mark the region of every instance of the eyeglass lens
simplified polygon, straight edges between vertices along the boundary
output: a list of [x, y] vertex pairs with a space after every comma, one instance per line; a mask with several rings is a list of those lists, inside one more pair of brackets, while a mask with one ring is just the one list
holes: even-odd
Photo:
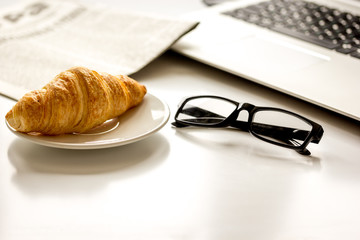
[[195, 123], [207, 125], [213, 125], [221, 122], [225, 119], [236, 109], [236, 105], [233, 103], [225, 100], [213, 98], [196, 98], [186, 102], [177, 118], [179, 120], [190, 123]]
[[299, 146], [303, 144], [305, 139], [308, 137], [312, 129], [311, 125], [305, 121], [292, 114], [285, 112], [273, 110], [263, 110], [257, 112], [254, 114], [250, 129], [251, 129], [252, 133], [269, 141], [282, 144], [289, 146]]

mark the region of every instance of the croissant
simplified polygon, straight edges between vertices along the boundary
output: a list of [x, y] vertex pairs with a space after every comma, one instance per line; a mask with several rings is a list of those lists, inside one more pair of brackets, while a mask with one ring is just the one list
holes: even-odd
[[47, 135], [56, 135], [70, 133], [81, 133], [85, 132], [109, 119], [117, 117], [129, 109], [136, 106], [141, 103], [147, 91], [145, 86], [125, 75], [119, 75], [115, 76], [105, 73], [99, 73], [84, 67], [74, 67], [59, 74], [51, 81], [41, 89], [32, 91], [24, 95], [6, 115], [6, 119], [9, 125], [17, 131], [26, 133], [35, 132]]

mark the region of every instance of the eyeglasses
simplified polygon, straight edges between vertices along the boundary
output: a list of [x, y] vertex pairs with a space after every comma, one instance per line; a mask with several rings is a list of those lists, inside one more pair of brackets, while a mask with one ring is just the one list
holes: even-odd
[[[292, 112], [278, 108], [264, 107], [260, 107], [247, 103], [241, 103], [225, 98], [218, 96], [205, 95], [199, 96], [189, 97], [182, 102], [175, 116], [175, 121], [172, 125], [179, 128], [183, 127], [194, 126], [212, 128], [230, 127], [249, 132], [254, 136], [266, 142], [287, 148], [293, 149], [304, 156], [312, 154], [306, 148], [309, 143], [319, 143], [324, 132], [322, 127], [318, 124], [304, 117]], [[244, 121], [238, 120], [239, 113], [243, 110], [248, 111], [248, 120]]]

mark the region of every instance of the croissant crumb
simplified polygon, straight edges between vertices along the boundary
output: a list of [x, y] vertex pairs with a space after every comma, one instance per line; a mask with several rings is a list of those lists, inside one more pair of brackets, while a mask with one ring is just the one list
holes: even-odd
[[94, 127], [99, 125], [108, 120], [119, 116], [131, 108], [136, 106], [141, 103], [147, 91], [145, 86], [125, 75], [118, 75], [116, 76], [105, 73], [99, 73], [84, 67], [74, 67], [59, 74], [51, 81], [41, 89], [32, 91], [24, 95], [6, 115], [6, 119], [9, 125], [17, 131], [26, 133], [35, 132], [47, 135], [57, 135], [69, 133], [82, 133], [87, 131]]

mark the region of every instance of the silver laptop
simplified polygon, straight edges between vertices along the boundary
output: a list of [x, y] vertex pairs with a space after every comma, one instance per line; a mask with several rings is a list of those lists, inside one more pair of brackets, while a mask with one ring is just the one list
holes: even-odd
[[284, 0], [243, 0], [224, 3], [189, 14], [186, 18], [198, 20], [200, 24], [197, 28], [185, 36], [173, 46], [174, 50], [186, 56], [269, 87], [291, 95], [360, 121], [360, 1], [348, 0], [315, 0], [311, 2]]

